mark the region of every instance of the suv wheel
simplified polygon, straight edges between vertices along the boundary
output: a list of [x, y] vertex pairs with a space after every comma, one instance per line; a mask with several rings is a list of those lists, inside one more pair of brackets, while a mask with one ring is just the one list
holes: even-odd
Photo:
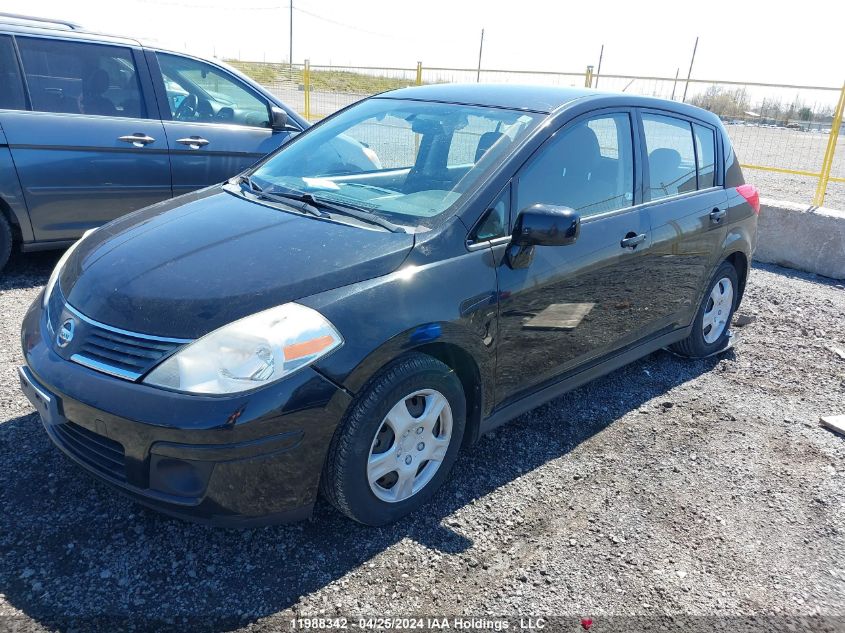
[[321, 481], [322, 492], [338, 510], [355, 520], [368, 525], [381, 525], [395, 521], [424, 505], [446, 479], [459, 451], [465, 426], [465, 396], [460, 381], [448, 366], [427, 355], [415, 353], [398, 359], [371, 380], [351, 406], [332, 441]]
[[0, 270], [2, 270], [8, 261], [12, 250], [13, 238], [10, 225], [6, 218], [0, 212]]
[[716, 271], [706, 292], [695, 318], [692, 331], [687, 338], [671, 346], [672, 350], [695, 359], [705, 357], [721, 349], [729, 337], [729, 328], [738, 297], [738, 277], [734, 266], [728, 262], [723, 262]]

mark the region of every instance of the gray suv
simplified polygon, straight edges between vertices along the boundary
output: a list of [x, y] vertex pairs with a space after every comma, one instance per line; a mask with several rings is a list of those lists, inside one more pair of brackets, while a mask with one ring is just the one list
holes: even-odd
[[[6, 264], [14, 241], [25, 251], [67, 247], [89, 229], [141, 207], [227, 179], [281, 146], [292, 135], [306, 128], [308, 123], [261, 86], [224, 64], [141, 45], [138, 41], [89, 33], [74, 24], [0, 13], [0, 261], [0, 270]], [[350, 162], [368, 160], [360, 147], [345, 147]]]

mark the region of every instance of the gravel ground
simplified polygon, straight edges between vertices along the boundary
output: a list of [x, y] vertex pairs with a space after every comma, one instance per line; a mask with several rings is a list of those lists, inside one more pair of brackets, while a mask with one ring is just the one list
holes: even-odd
[[383, 529], [364, 528], [341, 517], [321, 502], [311, 522], [247, 531], [215, 530], [178, 521], [141, 508], [88, 477], [52, 447], [17, 385], [20, 320], [56, 259], [55, 255], [16, 256], [0, 279], [0, 612], [0, 624], [21, 629], [64, 628], [72, 617], [83, 631], [93, 626], [92, 617], [125, 618], [139, 625], [190, 627], [201, 617], [210, 630], [248, 629], [252, 631], [287, 629], [294, 615], [332, 616], [532, 614], [570, 616], [573, 632], [582, 615], [600, 620], [608, 615], [816, 615], [842, 618], [798, 630], [842, 630], [845, 622], [845, 439], [818, 427], [819, 415], [845, 412], [845, 361], [829, 348], [845, 348], [845, 290], [841, 284], [777, 267], [756, 266], [741, 313], [754, 321], [739, 330], [737, 347], [718, 358], [692, 362], [661, 351], [535, 410], [486, 437], [461, 457], [449, 482], [426, 511]]

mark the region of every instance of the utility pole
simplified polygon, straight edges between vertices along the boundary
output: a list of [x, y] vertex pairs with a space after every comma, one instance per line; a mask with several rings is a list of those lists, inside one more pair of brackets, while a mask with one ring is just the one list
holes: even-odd
[[293, 0], [290, 0], [290, 13], [289, 22], [290, 28], [289, 55], [289, 59], [290, 71], [292, 75], [293, 69], [293, 11], [294, 9]]
[[671, 100], [675, 101], [675, 94], [679, 72], [679, 68], [680, 67], [676, 68], [676, 72], [672, 90], [671, 99]]
[[694, 47], [690, 63], [687, 79], [685, 86], [683, 95], [682, 102], [686, 102], [687, 92], [688, 88], [692, 70], [695, 57], [699, 40], [698, 35], [696, 38]]
[[480, 82], [480, 76], [482, 57], [483, 48], [484, 32], [484, 28], [482, 28], [481, 33], [479, 53], [478, 61], [477, 76], [477, 83]]
[[603, 56], [604, 44], [601, 45], [600, 55], [599, 59], [596, 73], [595, 86], [597, 89], [601, 71], [602, 60]]

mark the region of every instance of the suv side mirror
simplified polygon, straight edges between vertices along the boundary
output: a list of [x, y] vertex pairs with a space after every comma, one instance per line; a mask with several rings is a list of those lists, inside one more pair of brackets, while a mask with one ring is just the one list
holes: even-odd
[[512, 237], [512, 244], [523, 247], [536, 246], [560, 246], [572, 244], [576, 241], [580, 233], [580, 217], [574, 210], [568, 207], [539, 204], [535, 204], [522, 210], [517, 218]]
[[282, 131], [287, 129], [288, 119], [288, 114], [282, 109], [276, 106], [271, 106], [271, 128], [275, 131]]

